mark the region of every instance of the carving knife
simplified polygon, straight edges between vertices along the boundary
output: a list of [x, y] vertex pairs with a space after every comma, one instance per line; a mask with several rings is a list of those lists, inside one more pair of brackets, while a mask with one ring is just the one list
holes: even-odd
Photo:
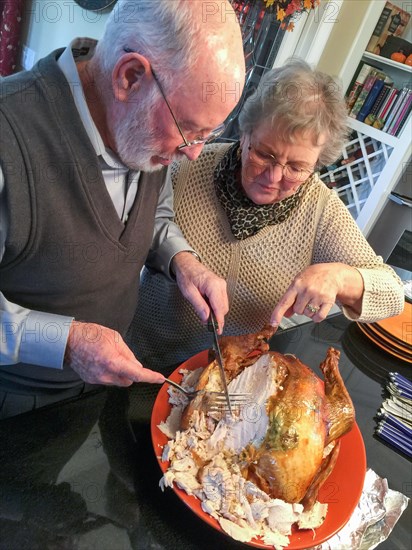
[[210, 314], [208, 326], [209, 330], [211, 330], [213, 334], [214, 344], [214, 348], [216, 353], [216, 357], [220, 372], [221, 379], [222, 383], [227, 404], [228, 410], [232, 417], [232, 410], [229, 395], [223, 361], [219, 344], [218, 339], [217, 331], [218, 325], [213, 310], [209, 305], [210, 309]]

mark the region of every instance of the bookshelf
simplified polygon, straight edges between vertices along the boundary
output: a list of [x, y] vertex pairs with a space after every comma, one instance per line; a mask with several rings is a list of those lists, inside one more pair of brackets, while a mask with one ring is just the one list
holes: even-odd
[[[411, 147], [412, 123], [410, 118], [398, 136], [394, 136], [348, 116], [348, 124], [352, 131], [351, 137], [342, 153], [343, 161], [348, 163], [331, 167], [320, 176], [330, 187], [334, 188], [349, 210], [366, 237], [377, 220], [391, 193], [411, 160]], [[385, 5], [384, 1], [371, 2], [357, 31], [356, 37], [347, 53], [346, 60], [341, 69], [340, 75], [345, 91], [348, 91], [361, 62], [382, 69], [393, 81], [395, 86], [399, 88], [406, 86], [412, 87], [412, 68], [379, 55], [366, 51], [367, 46]]]
[[390, 146], [390, 147], [395, 148], [399, 141], [399, 137], [397, 137], [367, 125], [357, 120], [352, 118], [348, 118], [348, 126], [359, 133], [369, 136], [374, 139], [374, 140]]
[[[412, 67], [403, 63], [400, 63], [384, 57], [365, 51], [362, 56], [365, 61], [370, 60], [374, 64], [380, 64], [386, 67], [392, 68], [391, 74], [395, 74], [395, 79], [399, 77], [403, 72], [408, 73], [412, 76]], [[396, 71], [395, 73], [392, 71]]]

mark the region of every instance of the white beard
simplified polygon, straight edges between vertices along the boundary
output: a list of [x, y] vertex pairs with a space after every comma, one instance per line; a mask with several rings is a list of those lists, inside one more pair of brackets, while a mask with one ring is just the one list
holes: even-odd
[[157, 104], [159, 100], [153, 92], [137, 104], [135, 108], [130, 109], [126, 115], [123, 113], [116, 118], [116, 122], [113, 131], [114, 142], [119, 156], [123, 163], [131, 169], [147, 172], [154, 172], [163, 168], [162, 164], [154, 165], [151, 160], [153, 156], [157, 156], [173, 160], [182, 158], [161, 151], [158, 146], [162, 141], [162, 136], [160, 131], [156, 127], [155, 115]]

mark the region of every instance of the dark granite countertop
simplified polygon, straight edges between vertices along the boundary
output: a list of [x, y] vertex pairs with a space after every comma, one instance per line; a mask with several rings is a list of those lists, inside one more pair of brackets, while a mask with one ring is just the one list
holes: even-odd
[[[97, 390], [75, 400], [48, 407], [0, 422], [1, 455], [0, 550], [68, 550], [191, 549], [195, 550], [215, 548], [246, 549], [245, 545], [233, 541], [205, 524], [181, 502], [172, 490], [162, 493], [158, 485], [161, 474], [151, 445], [149, 419], [156, 388], [148, 385], [135, 385], [126, 390], [114, 388]], [[367, 345], [342, 316], [338, 314], [317, 325], [310, 323], [277, 334], [271, 341], [271, 347], [283, 353], [292, 353], [315, 369], [324, 357], [329, 346], [342, 350], [340, 369], [356, 408], [357, 422], [364, 438], [368, 466], [380, 476], [388, 479], [389, 487], [411, 497], [412, 491], [411, 462], [374, 437], [375, 415], [382, 401], [382, 381], [385, 370], [397, 370], [398, 365], [382, 351], [368, 359]], [[412, 542], [410, 527], [412, 522], [410, 505], [386, 541], [379, 546], [380, 550], [410, 550]], [[378, 361], [381, 370], [373, 370]]]

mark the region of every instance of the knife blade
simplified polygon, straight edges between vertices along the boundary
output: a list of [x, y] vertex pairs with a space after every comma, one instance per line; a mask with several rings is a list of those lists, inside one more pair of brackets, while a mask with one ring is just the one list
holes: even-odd
[[218, 326], [216, 318], [214, 312], [210, 306], [210, 313], [208, 326], [209, 330], [213, 333], [214, 347], [216, 353], [216, 357], [219, 368], [220, 374], [227, 405], [229, 413], [232, 417], [232, 410], [229, 395], [227, 384], [226, 377], [224, 369], [223, 360], [218, 340], [217, 330]]

